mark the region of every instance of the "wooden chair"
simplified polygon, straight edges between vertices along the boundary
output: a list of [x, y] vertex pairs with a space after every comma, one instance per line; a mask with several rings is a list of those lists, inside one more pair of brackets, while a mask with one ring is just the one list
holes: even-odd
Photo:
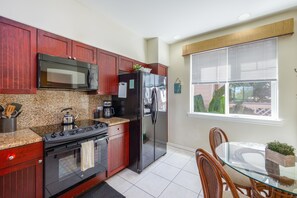
[[[210, 154], [204, 150], [200, 148], [196, 150], [196, 161], [198, 168], [202, 185], [204, 196], [206, 198], [220, 198], [225, 197], [223, 198], [230, 197], [237, 198], [242, 197], [246, 197], [246, 196], [242, 194], [238, 194], [237, 190], [231, 179], [220, 163]], [[229, 187], [230, 191], [224, 191], [223, 186], [222, 177], [225, 181], [227, 186]]]
[[278, 190], [266, 185], [251, 179], [250, 179], [252, 186], [252, 192], [253, 198], [288, 198], [294, 198], [294, 195]]
[[211, 129], [209, 135], [210, 146], [214, 157], [219, 161], [225, 170], [231, 178], [238, 191], [239, 191], [243, 194], [245, 194], [243, 191], [244, 189], [246, 192], [246, 195], [250, 197], [251, 197], [252, 189], [252, 185], [250, 182], [249, 178], [243, 175], [226, 165], [226, 167], [224, 164], [219, 158], [215, 150], [217, 146], [224, 142], [228, 142], [228, 138], [226, 134], [223, 130], [218, 127], [214, 127], [212, 128]]

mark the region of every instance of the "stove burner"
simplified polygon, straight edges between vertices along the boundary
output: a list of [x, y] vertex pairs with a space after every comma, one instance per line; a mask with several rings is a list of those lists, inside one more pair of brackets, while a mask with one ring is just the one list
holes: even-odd
[[[60, 144], [71, 141], [74, 141], [78, 139], [85, 138], [97, 135], [103, 134], [107, 134], [107, 130], [108, 126], [107, 124], [102, 122], [91, 120], [79, 120], [81, 121], [77, 121], [74, 125], [59, 125], [61, 124], [43, 126], [39, 127], [34, 127], [30, 129], [34, 131], [34, 132], [43, 137], [45, 144], [54, 144], [55, 143]], [[48, 147], [47, 145], [45, 146]]]

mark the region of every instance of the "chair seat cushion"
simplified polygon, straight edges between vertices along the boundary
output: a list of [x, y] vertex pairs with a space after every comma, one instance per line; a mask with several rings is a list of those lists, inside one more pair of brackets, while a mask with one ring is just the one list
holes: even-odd
[[[223, 191], [223, 198], [233, 198], [231, 191]], [[239, 197], [242, 198], [246, 198], [249, 197], [245, 195], [240, 193], [239, 191], [238, 193]]]
[[231, 168], [227, 165], [224, 165], [223, 167], [224, 169], [228, 174], [232, 180], [235, 185], [238, 185], [246, 187], [252, 187], [250, 180], [247, 176], [245, 176], [242, 174]]

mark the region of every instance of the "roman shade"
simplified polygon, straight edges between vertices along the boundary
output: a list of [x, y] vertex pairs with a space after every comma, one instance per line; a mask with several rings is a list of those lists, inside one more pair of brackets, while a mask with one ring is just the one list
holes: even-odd
[[277, 79], [277, 56], [276, 41], [277, 43], [276, 37], [272, 39], [264, 40], [246, 44], [235, 46], [228, 48], [228, 61], [230, 72], [229, 71], [228, 82], [257, 81], [273, 81]]
[[215, 50], [213, 51], [196, 54], [192, 55], [192, 84], [217, 83], [222, 82], [222, 83], [226, 82], [227, 78], [227, 49], [225, 48], [223, 49]]
[[192, 60], [192, 84], [199, 84], [222, 83], [228, 82], [263, 81], [273, 81], [277, 79], [277, 41], [276, 37], [271, 39], [268, 39], [220, 49], [194, 54], [191, 56]]

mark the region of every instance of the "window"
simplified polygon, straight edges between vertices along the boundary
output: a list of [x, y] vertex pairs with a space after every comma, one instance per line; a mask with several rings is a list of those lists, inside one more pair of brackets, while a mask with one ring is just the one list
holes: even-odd
[[217, 114], [230, 116], [278, 119], [277, 105], [278, 91], [277, 72], [278, 68], [277, 63], [277, 39], [273, 38], [234, 46], [195, 54], [191, 54], [191, 113], [196, 113]]

